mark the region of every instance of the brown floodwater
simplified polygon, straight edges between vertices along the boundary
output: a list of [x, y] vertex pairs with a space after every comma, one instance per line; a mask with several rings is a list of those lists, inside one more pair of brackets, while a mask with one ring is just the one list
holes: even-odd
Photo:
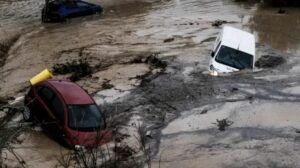
[[[13, 96], [24, 88], [26, 81], [35, 74], [45, 68], [51, 68], [53, 64], [69, 59], [76, 58], [82, 54], [88, 57], [93, 65], [104, 64], [108, 66], [121, 63], [129, 63], [133, 58], [150, 53], [159, 52], [166, 57], [172, 56], [184, 64], [193, 64], [197, 62], [201, 69], [205, 69], [208, 62], [208, 54], [214, 39], [221, 28], [211, 27], [212, 22], [218, 19], [228, 21], [230, 25], [248, 30], [255, 34], [259, 43], [267, 44], [276, 49], [296, 55], [300, 53], [300, 24], [300, 9], [287, 9], [287, 14], [281, 15], [277, 14], [277, 9], [265, 9], [253, 4], [234, 3], [230, 0], [168, 0], [158, 1], [142, 0], [112, 1], [108, 0], [104, 1], [94, 0], [90, 2], [103, 4], [105, 11], [101, 16], [97, 15], [72, 19], [64, 23], [40, 24], [40, 12], [44, 1], [36, 0], [20, 0], [18, 1], [0, 1], [0, 42], [16, 34], [20, 34], [20, 38], [10, 49], [6, 63], [0, 70], [0, 96]], [[56, 164], [52, 162], [61, 151], [61, 147], [42, 133], [33, 131], [27, 132], [23, 146], [33, 146], [33, 149], [17, 149], [20, 156], [30, 160], [30, 167], [38, 167], [44, 162], [49, 163], [49, 168]], [[163, 43], [164, 39], [173, 37], [174, 41], [170, 43]]]
[[258, 8], [254, 13], [250, 20], [250, 29], [257, 35], [257, 40], [261, 43], [267, 44], [276, 49], [289, 53], [297, 55], [300, 53], [299, 48], [300, 50], [300, 36], [299, 32], [300, 28], [300, 10], [296, 8], [286, 8], [287, 14], [277, 14], [278, 9], [270, 8], [265, 9], [263, 8]]

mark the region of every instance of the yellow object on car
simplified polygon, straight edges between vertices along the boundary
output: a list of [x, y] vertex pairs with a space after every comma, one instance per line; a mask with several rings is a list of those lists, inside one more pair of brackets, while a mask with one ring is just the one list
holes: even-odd
[[32, 78], [30, 80], [31, 85], [35, 85], [40, 82], [50, 79], [53, 77], [52, 73], [47, 69], [45, 69], [38, 74]]

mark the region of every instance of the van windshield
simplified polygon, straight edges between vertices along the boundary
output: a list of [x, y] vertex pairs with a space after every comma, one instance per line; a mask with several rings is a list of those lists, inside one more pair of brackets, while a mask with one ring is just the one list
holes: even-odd
[[215, 60], [218, 62], [226, 65], [240, 70], [243, 69], [252, 69], [253, 63], [253, 56], [244, 52], [238, 50], [225, 46], [221, 46], [220, 50], [217, 55]]
[[75, 130], [82, 131], [93, 131], [101, 129], [105, 128], [104, 127], [104, 122], [100, 112], [95, 104], [90, 104], [92, 105], [69, 105], [68, 108], [68, 124], [70, 128]]

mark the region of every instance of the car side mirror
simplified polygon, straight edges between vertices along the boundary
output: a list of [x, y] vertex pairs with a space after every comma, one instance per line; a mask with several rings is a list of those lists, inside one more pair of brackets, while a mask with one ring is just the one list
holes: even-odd
[[213, 50], [211, 53], [211, 57], [214, 57], [215, 53]]

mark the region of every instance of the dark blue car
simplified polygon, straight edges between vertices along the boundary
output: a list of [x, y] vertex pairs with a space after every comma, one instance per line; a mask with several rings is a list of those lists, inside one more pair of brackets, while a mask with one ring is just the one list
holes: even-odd
[[101, 6], [93, 4], [79, 0], [56, 0], [47, 2], [42, 11], [42, 21], [45, 22], [55, 22], [64, 21], [69, 18], [82, 16], [87, 15], [95, 14], [97, 13], [101, 13], [103, 10]]

